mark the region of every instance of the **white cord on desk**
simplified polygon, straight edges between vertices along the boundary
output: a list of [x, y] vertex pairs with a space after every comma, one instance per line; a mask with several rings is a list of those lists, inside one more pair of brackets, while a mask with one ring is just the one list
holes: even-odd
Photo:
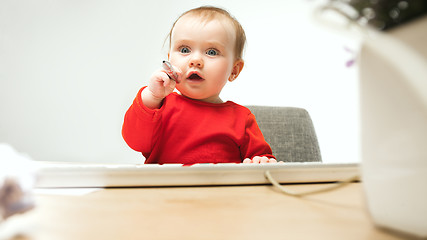
[[319, 193], [328, 191], [343, 187], [347, 185], [352, 182], [357, 181], [360, 177], [357, 175], [342, 181], [337, 182], [335, 185], [308, 191], [296, 193], [284, 188], [284, 187], [277, 182], [271, 175], [269, 170], [266, 170], [264, 176], [268, 179], [270, 183], [280, 190], [284, 194], [292, 196], [301, 197], [306, 195]]

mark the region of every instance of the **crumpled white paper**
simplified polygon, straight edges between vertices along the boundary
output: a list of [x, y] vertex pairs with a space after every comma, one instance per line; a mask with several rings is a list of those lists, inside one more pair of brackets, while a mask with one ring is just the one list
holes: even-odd
[[35, 162], [25, 155], [19, 153], [8, 144], [0, 143], [0, 222], [15, 214], [22, 213], [34, 208], [35, 204], [32, 191], [35, 183], [36, 170], [36, 166]]

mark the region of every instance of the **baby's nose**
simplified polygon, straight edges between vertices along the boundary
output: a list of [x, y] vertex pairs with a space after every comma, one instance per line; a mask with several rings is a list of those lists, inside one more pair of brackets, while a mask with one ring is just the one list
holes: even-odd
[[190, 67], [196, 67], [200, 68], [203, 67], [203, 59], [199, 56], [195, 56], [191, 58], [190, 63]]
[[199, 69], [202, 65], [202, 63], [200, 62], [193, 62], [193, 60], [190, 64], [190, 66], [195, 67], [199, 67]]

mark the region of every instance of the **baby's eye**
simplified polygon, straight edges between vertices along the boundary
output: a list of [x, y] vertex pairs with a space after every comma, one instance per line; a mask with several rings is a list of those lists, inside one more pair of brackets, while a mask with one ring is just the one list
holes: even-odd
[[181, 47], [180, 50], [180, 52], [184, 54], [189, 53], [190, 53], [190, 49], [187, 47]]
[[214, 49], [209, 49], [206, 53], [207, 55], [214, 56], [218, 55], [218, 51]]

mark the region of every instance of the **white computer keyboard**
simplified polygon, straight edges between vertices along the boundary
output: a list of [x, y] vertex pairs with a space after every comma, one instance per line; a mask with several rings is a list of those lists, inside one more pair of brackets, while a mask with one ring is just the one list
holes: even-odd
[[229, 185], [269, 184], [264, 174], [268, 170], [273, 178], [280, 183], [295, 183], [328, 182], [343, 181], [359, 175], [359, 163], [280, 163], [258, 164], [197, 164], [189, 166], [185, 166], [178, 164], [167, 164], [163, 165], [147, 164], [96, 164], [74, 163], [48, 163], [42, 162], [38, 171], [38, 180], [36, 186], [40, 188], [61, 187], [106, 187], [183, 186]]

